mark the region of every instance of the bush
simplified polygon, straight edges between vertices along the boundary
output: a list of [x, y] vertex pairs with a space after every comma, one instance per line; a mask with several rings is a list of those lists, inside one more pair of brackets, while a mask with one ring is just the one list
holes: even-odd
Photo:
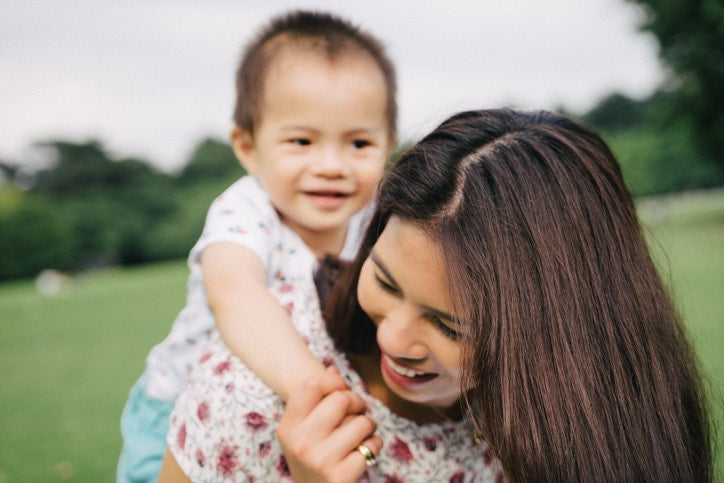
[[724, 172], [719, 165], [706, 158], [697, 147], [686, 122], [680, 122], [674, 125], [658, 128], [644, 124], [625, 130], [609, 133], [604, 133], [604, 137], [621, 164], [623, 174], [634, 197], [719, 186], [724, 184]]
[[64, 270], [71, 268], [73, 261], [73, 234], [71, 228], [62, 217], [57, 217], [57, 211], [53, 204], [41, 198], [26, 197], [21, 201], [17, 202], [14, 207], [0, 212], [0, 271], [0, 279], [8, 279], [35, 275], [45, 268]]

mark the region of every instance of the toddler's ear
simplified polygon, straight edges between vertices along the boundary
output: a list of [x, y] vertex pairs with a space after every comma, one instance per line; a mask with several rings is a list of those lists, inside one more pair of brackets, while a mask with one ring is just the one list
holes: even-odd
[[230, 136], [232, 148], [239, 162], [246, 170], [250, 174], [255, 174], [257, 165], [256, 161], [253, 136], [250, 132], [235, 125], [232, 129]]

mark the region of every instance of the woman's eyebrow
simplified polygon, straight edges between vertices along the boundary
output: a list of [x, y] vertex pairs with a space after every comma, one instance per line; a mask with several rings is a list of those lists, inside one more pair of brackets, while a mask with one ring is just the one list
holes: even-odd
[[394, 286], [399, 287], [399, 285], [389, 271], [385, 264], [381, 261], [379, 257], [374, 250], [370, 252], [370, 257], [372, 261], [376, 264], [379, 269], [385, 276]]

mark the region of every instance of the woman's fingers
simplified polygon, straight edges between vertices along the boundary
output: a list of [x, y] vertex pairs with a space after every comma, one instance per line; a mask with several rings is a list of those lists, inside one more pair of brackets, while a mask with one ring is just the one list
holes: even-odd
[[336, 369], [328, 369], [325, 373], [311, 378], [303, 384], [295, 394], [291, 394], [283, 416], [277, 429], [277, 435], [284, 448], [285, 452], [304, 453], [315, 446], [318, 442], [327, 438], [334, 429], [340, 426], [346, 417], [360, 413], [365, 410], [365, 402], [357, 395], [348, 390], [340, 391], [340, 387], [347, 388]]
[[343, 474], [357, 475], [361, 476], [368, 468], [377, 464], [377, 459], [382, 449], [382, 439], [378, 436], [374, 435], [364, 440], [343, 458], [338, 467], [339, 471]]
[[[381, 448], [382, 442], [380, 438], [371, 434], [375, 428], [374, 423], [366, 417], [360, 415], [352, 418], [346, 418], [340, 427], [336, 428], [325, 437], [317, 440], [312, 444], [297, 444], [301, 441], [283, 441], [282, 446], [294, 480], [298, 482], [305, 481], [356, 482], [373, 463]], [[366, 448], [359, 448], [362, 443]]]
[[[365, 407], [364, 400], [347, 389], [337, 370], [328, 370], [323, 374], [306, 382], [298, 393], [290, 395], [286, 410], [276, 431], [295, 481], [357, 481], [381, 449], [381, 439], [372, 435], [376, 427], [374, 422], [363, 414]], [[357, 448], [363, 443], [369, 451]]]
[[[383, 444], [382, 440], [378, 435], [373, 435], [363, 441], [362, 444], [357, 446], [357, 452], [361, 458], [365, 466], [372, 466], [376, 465], [376, 460], [379, 456], [381, 452]], [[359, 446], [365, 446], [372, 454], [373, 461], [366, 457], [364, 449]], [[351, 456], [358, 456], [353, 453]], [[359, 457], [354, 459], [359, 460]]]
[[351, 425], [345, 424], [345, 418], [357, 416], [364, 411], [365, 405], [363, 400], [355, 394], [349, 391], [334, 391], [324, 397], [305, 415], [300, 412], [291, 412], [288, 406], [277, 429], [277, 434], [282, 444], [287, 444], [287, 448], [295, 452], [304, 453], [311, 448], [326, 450], [324, 443], [330, 441], [331, 434], [339, 428], [345, 428], [344, 435], [355, 429], [358, 434], [357, 442], [366, 436], [365, 431], [371, 424], [358, 423]]
[[327, 437], [319, 441], [317, 447], [318, 457], [333, 461], [341, 461], [350, 453], [356, 450], [359, 445], [372, 436], [376, 428], [375, 423], [369, 418], [363, 415], [356, 416], [347, 418], [331, 431]]

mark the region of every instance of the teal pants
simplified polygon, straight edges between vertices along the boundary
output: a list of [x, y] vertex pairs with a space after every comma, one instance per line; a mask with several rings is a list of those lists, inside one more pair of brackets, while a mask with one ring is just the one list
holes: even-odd
[[121, 417], [121, 431], [123, 439], [123, 444], [117, 470], [117, 483], [144, 482], [156, 482], [166, 447], [166, 436], [168, 431], [170, 414], [174, 406], [173, 402], [147, 398], [146, 393], [146, 377], [144, 373], [130, 390], [129, 397]]

